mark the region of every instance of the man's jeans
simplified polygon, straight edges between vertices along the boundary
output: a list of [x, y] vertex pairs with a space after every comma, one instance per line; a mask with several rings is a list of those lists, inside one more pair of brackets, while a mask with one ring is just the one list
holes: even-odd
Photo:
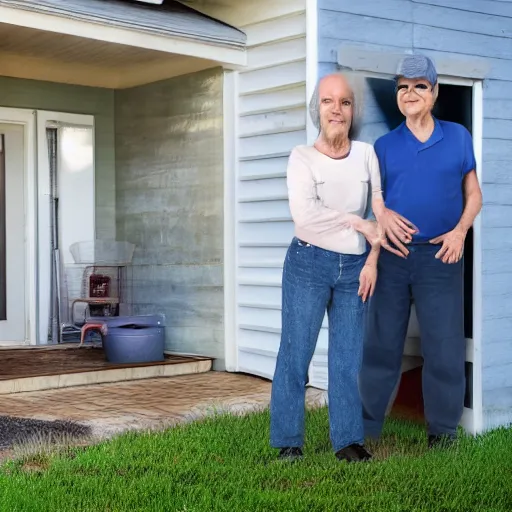
[[361, 364], [365, 305], [358, 295], [359, 277], [367, 255], [346, 255], [329, 251], [301, 242], [295, 238], [288, 250], [284, 266], [282, 288], [282, 335], [272, 387], [271, 404], [271, 445], [276, 448], [289, 447], [302, 447], [304, 442], [305, 392], [309, 367], [323, 319], [327, 308], [329, 323], [328, 372], [328, 398], [331, 441], [335, 452], [353, 443], [363, 443], [362, 408], [358, 390], [358, 376]]
[[409, 247], [410, 253], [406, 260], [382, 250], [378, 266], [379, 272], [375, 294], [370, 303], [360, 379], [360, 389], [364, 410], [365, 436], [378, 437], [381, 432], [387, 407], [392, 393], [400, 375], [402, 357], [409, 320], [411, 295], [414, 299], [420, 329], [422, 353], [424, 360], [422, 379], [425, 415], [429, 435], [454, 434], [462, 415], [465, 386], [465, 341], [463, 319], [463, 265], [462, 260], [455, 264], [445, 264], [434, 257], [440, 246], [418, 244]]

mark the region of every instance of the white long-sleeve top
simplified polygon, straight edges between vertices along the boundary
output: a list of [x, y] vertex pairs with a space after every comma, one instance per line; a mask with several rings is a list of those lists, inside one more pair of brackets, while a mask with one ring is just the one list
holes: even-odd
[[364, 219], [371, 215], [371, 198], [382, 197], [380, 172], [377, 157], [372, 145], [353, 140], [349, 155], [342, 159], [333, 159], [322, 153], [312, 146], [298, 146], [293, 149], [289, 158], [287, 173], [287, 183], [290, 209], [295, 226], [295, 234], [299, 239], [327, 250], [345, 254], [363, 254], [367, 248], [365, 238], [352, 227], [351, 221], [355, 215]]

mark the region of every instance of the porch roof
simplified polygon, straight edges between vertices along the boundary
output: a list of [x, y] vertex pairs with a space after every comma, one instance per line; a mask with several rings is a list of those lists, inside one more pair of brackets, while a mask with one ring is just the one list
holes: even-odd
[[152, 34], [189, 39], [195, 41], [226, 46], [235, 49], [241, 49], [245, 47], [246, 37], [243, 32], [222, 22], [209, 17], [173, 0], [166, 0], [161, 4], [152, 4], [129, 0], [58, 0], [0, 0], [0, 6], [4, 6], [44, 14], [48, 14], [71, 19], [115, 27], [129, 29]]

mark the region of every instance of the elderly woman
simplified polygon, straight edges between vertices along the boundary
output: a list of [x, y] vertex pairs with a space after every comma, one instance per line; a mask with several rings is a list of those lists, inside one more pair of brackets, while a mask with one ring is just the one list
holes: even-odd
[[[454, 440], [457, 427], [462, 415], [465, 389], [465, 359], [466, 347], [463, 324], [463, 268], [462, 257], [466, 235], [481, 207], [482, 198], [475, 169], [476, 165], [471, 136], [463, 125], [436, 119], [432, 112], [439, 90], [436, 70], [432, 61], [424, 55], [409, 55], [401, 61], [396, 78], [396, 102], [406, 120], [394, 130], [377, 140], [375, 148], [380, 164], [386, 208], [381, 203], [374, 211], [385, 236], [382, 247], [390, 246], [386, 238], [408, 258], [384, 251], [379, 260], [379, 280], [371, 306], [360, 381], [361, 396], [364, 404], [365, 432], [368, 437], [378, 437], [381, 432], [388, 403], [400, 375], [402, 357], [409, 319], [411, 296], [414, 300], [422, 339], [423, 369], [423, 400], [428, 432], [428, 446], [447, 446]], [[411, 231], [405, 219], [409, 219], [417, 228]]]
[[[330, 434], [332, 445], [338, 459], [350, 461], [370, 460], [371, 455], [363, 445], [362, 408], [358, 391], [358, 376], [362, 351], [364, 313], [367, 300], [373, 293], [377, 277], [376, 267], [379, 251], [379, 240], [375, 222], [369, 219], [372, 196], [381, 197], [380, 178], [377, 158], [371, 145], [353, 140], [362, 107], [359, 92], [350, 86], [349, 79], [340, 73], [322, 78], [311, 101], [310, 113], [321, 133], [313, 146], [297, 146], [291, 153], [288, 164], [287, 179], [290, 208], [295, 227], [295, 236], [287, 252], [282, 278], [282, 334], [271, 394], [271, 446], [280, 449], [280, 458], [294, 459], [302, 456], [304, 436], [305, 388], [308, 378], [308, 370], [326, 310], [329, 321], [328, 373], [328, 391]], [[375, 245], [367, 251], [366, 239]]]

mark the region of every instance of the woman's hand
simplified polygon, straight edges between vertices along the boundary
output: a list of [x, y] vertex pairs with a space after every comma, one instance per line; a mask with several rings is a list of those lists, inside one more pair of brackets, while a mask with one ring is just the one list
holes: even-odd
[[358, 294], [362, 299], [363, 302], [366, 302], [369, 297], [373, 296], [375, 289], [377, 278], [377, 266], [374, 264], [366, 263], [360, 273], [359, 280], [360, 285], [359, 287]]
[[351, 223], [353, 228], [364, 236], [372, 248], [380, 246], [381, 242], [381, 234], [379, 226], [376, 221], [372, 221], [360, 218], [354, 216]]

